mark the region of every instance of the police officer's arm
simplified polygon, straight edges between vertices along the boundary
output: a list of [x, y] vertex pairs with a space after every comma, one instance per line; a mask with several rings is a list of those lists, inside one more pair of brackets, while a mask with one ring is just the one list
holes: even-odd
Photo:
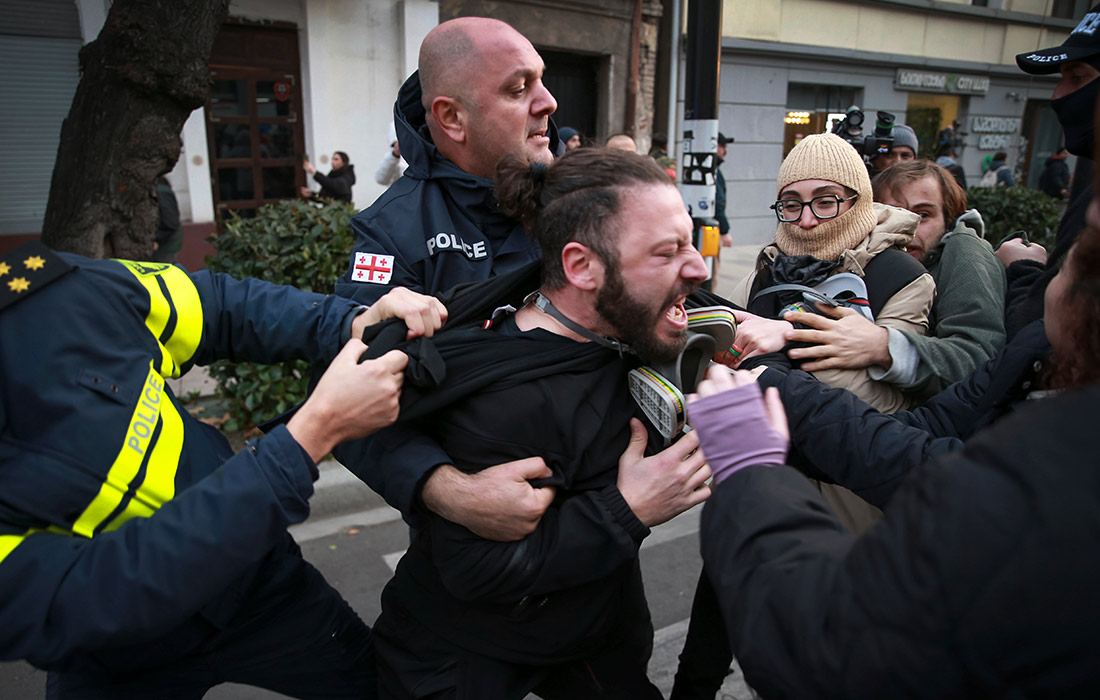
[[[26, 659], [43, 668], [63, 668], [66, 662], [90, 651], [155, 639], [190, 617], [284, 538], [286, 526], [305, 520], [316, 474], [314, 464], [337, 440], [359, 437], [396, 419], [399, 389], [406, 356], [396, 350], [371, 362], [357, 363], [365, 345], [352, 339], [331, 365], [312, 396], [286, 427], [280, 427], [227, 461], [219, 469], [166, 502], [149, 517], [133, 517], [116, 530], [101, 532], [90, 538], [15, 523], [32, 521], [36, 515], [5, 508], [0, 525], [0, 659]], [[6, 439], [0, 443], [0, 463], [44, 473], [65, 473], [66, 468], [48, 448], [14, 444]], [[365, 389], [375, 398], [363, 401]]]
[[333, 452], [337, 459], [395, 508], [415, 527], [424, 527], [425, 508], [488, 539], [503, 541], [517, 541], [532, 531], [553, 498], [552, 489], [534, 489], [527, 480], [548, 477], [551, 473], [539, 456], [490, 467], [475, 474], [462, 473], [451, 465], [452, 460], [433, 438], [410, 425], [397, 424], [365, 438], [338, 445]]
[[645, 457], [646, 431], [635, 418], [631, 425], [631, 442], [619, 460], [617, 484], [571, 496], [558, 507], [548, 509], [528, 536], [517, 542], [497, 542], [478, 537], [467, 529], [441, 518], [431, 519], [433, 559], [448, 590], [459, 599], [511, 604], [527, 596], [551, 593], [607, 577], [636, 557], [642, 540], [649, 534], [649, 527], [662, 523], [705, 499], [710, 491], [704, 484], [711, 474], [698, 447], [698, 439], [691, 433], [656, 455]]
[[[352, 219], [352, 228], [355, 238], [354, 247], [349, 257], [347, 270], [336, 282], [334, 288], [335, 294], [352, 299], [361, 304], [371, 305], [393, 288], [402, 287], [425, 295], [428, 291], [424, 283], [425, 276], [420, 263], [412, 260], [404, 253], [408, 244], [396, 241], [370, 218], [368, 212], [363, 212]], [[367, 267], [356, 267], [357, 253], [364, 253], [374, 256], [384, 256], [393, 260], [372, 259], [370, 263], [383, 262], [390, 270], [382, 278], [377, 277], [378, 272]]]

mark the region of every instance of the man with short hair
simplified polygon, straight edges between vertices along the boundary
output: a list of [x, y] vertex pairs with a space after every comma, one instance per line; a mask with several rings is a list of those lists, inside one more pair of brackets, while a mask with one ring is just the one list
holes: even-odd
[[[395, 121], [402, 154], [409, 164], [404, 174], [375, 203], [354, 218], [355, 245], [347, 271], [335, 284], [336, 293], [369, 305], [396, 285], [433, 295], [463, 283], [480, 281], [524, 266], [539, 258], [539, 250], [515, 219], [502, 214], [497, 208], [491, 179], [501, 158], [510, 154], [532, 163], [550, 163], [559, 143], [550, 116], [558, 105], [542, 82], [544, 63], [529, 41], [506, 23], [490, 18], [464, 17], [441, 23], [424, 38], [419, 55], [419, 69], [402, 86], [395, 105]], [[532, 488], [527, 480], [545, 478], [549, 473], [541, 457], [535, 455], [474, 474], [461, 474], [434, 440], [408, 427], [340, 447], [335, 456], [416, 526], [425, 507], [484, 535], [503, 540], [518, 540], [534, 528], [549, 502], [546, 491]]]
[[386, 698], [438, 697], [520, 699], [532, 691], [546, 698], [659, 699], [661, 695], [645, 676], [653, 632], [638, 565], [639, 547], [651, 528], [705, 499], [709, 470], [691, 432], [651, 457], [642, 457], [647, 438], [629, 389], [628, 373], [641, 363], [676, 359], [687, 343], [686, 297], [706, 279], [707, 269], [692, 243], [692, 223], [675, 186], [651, 157], [587, 147], [571, 152], [543, 171], [515, 160], [501, 170], [498, 194], [506, 211], [521, 211], [542, 248], [543, 262], [446, 295], [451, 322], [412, 360], [441, 357], [446, 371], [436, 386], [414, 386], [401, 410], [401, 420], [424, 424], [464, 471], [476, 472], [501, 460], [541, 453], [552, 471], [539, 490], [555, 492], [554, 503], [532, 533], [519, 542], [493, 542], [437, 515], [429, 515], [382, 595], [382, 611], [375, 628], [381, 694]]
[[893, 143], [888, 152], [876, 154], [870, 161], [872, 176], [892, 165], [899, 162], [914, 160], [919, 150], [919, 143], [914, 130], [909, 126], [902, 124], [895, 124], [892, 131]]
[[613, 135], [609, 138], [606, 144], [607, 148], [622, 150], [634, 153], [637, 153], [637, 146], [635, 141], [630, 135], [623, 133]]
[[964, 192], [967, 188], [967, 181], [962, 166], [957, 163], [958, 152], [954, 144], [950, 142], [942, 143], [938, 156], [935, 163], [947, 170], [955, 179]]

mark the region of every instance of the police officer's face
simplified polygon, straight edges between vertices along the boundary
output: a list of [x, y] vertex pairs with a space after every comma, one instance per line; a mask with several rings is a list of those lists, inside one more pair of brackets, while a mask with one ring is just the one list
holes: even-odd
[[692, 243], [692, 221], [675, 186], [654, 184], [627, 188], [623, 195], [618, 221], [618, 269], [607, 269], [603, 284], [597, 293], [596, 309], [609, 326], [609, 333], [631, 343], [642, 357], [648, 360], [674, 357], [683, 346], [687, 324], [683, 303], [686, 296], [700, 286], [709, 274], [702, 258]]
[[1083, 61], [1068, 61], [1060, 65], [1061, 78], [1057, 84], [1052, 95], [1052, 99], [1058, 99], [1074, 92], [1100, 76], [1100, 71]]
[[467, 129], [476, 162], [475, 174], [492, 177], [500, 160], [507, 155], [516, 155], [530, 162], [550, 163], [553, 159], [548, 132], [549, 117], [556, 109], [557, 103], [542, 81], [544, 66], [543, 61], [528, 40], [507, 26], [491, 28], [476, 38], [480, 51], [470, 86], [471, 104], [465, 104], [469, 114]]

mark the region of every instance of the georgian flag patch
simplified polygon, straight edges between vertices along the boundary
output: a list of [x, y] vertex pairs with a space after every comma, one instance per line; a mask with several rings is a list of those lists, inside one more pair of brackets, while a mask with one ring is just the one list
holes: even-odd
[[380, 284], [389, 284], [392, 275], [394, 256], [390, 255], [380, 255], [360, 252], [356, 252], [351, 279], [356, 282]]

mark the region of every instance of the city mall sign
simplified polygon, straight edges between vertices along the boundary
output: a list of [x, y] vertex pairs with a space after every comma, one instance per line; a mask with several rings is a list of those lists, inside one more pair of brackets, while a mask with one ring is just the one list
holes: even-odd
[[988, 91], [991, 80], [987, 77], [970, 75], [912, 70], [898, 68], [894, 85], [899, 89], [940, 93], [985, 95]]

